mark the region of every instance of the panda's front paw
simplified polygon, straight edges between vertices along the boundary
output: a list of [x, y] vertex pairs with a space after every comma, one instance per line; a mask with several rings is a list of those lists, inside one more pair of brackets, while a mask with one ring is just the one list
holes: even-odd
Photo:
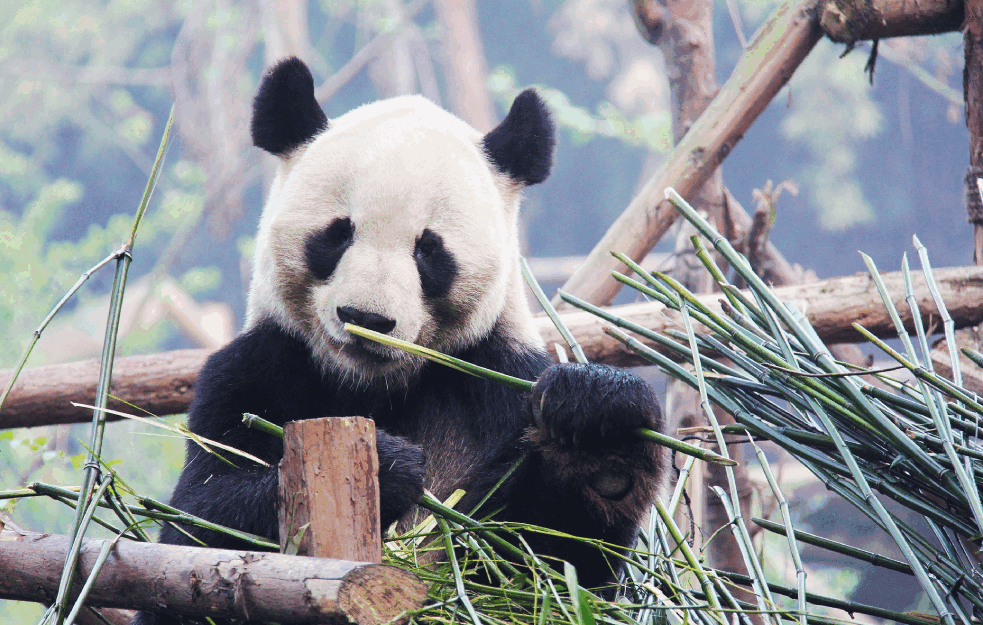
[[377, 430], [377, 450], [379, 461], [380, 509], [381, 524], [384, 529], [399, 518], [420, 501], [424, 490], [425, 466], [425, 455], [421, 447], [402, 438], [390, 435], [383, 431]]
[[662, 417], [658, 402], [651, 388], [639, 377], [612, 366], [591, 364], [564, 363], [548, 367], [533, 387], [530, 397], [530, 406], [537, 428], [560, 444], [586, 450], [620, 447], [635, 438], [634, 431], [642, 427], [662, 431]]

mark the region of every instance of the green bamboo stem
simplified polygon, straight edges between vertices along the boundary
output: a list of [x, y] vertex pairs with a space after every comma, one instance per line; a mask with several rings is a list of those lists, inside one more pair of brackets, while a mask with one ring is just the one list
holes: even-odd
[[454, 550], [453, 542], [449, 527], [446, 521], [439, 517], [435, 518], [442, 531], [445, 550], [452, 569], [457, 593], [458, 599], [467, 611], [471, 618], [473, 625], [483, 625], [465, 590], [463, 577]]
[[[709, 577], [672, 518], [659, 498], [656, 498], [655, 507], [665, 526], [683, 555], [691, 570], [695, 574], [712, 609], [717, 613], [722, 609]], [[720, 619], [724, 625], [726, 625], [726, 620]]]
[[[200, 436], [191, 431], [182, 422], [174, 426], [156, 420], [102, 407], [101, 412], [140, 422], [144, 424], [171, 432], [194, 442], [204, 450], [230, 466], [235, 467], [235, 464], [211, 448], [214, 447], [249, 460], [263, 467], [269, 467], [269, 464], [256, 456], [220, 442]], [[75, 402], [71, 402], [72, 406], [97, 409], [93, 406]]]
[[[914, 574], [910, 566], [904, 562], [865, 550], [834, 541], [797, 529], [791, 529], [792, 534], [796, 540], [884, 568], [913, 576]], [[751, 518], [754, 523], [771, 532], [788, 537], [790, 530], [788, 524], [784, 525], [760, 518]]]
[[[131, 514], [157, 520], [178, 523], [182, 523], [211, 530], [231, 537], [239, 539], [263, 549], [279, 549], [279, 544], [258, 536], [212, 523], [151, 499], [140, 499], [141, 504], [147, 501], [148, 507], [125, 506], [126, 510]], [[71, 506], [75, 506], [78, 498], [79, 493], [69, 489], [35, 481], [28, 487], [40, 494], [53, 498], [58, 499]], [[98, 517], [93, 517], [93, 521], [101, 524], [116, 535], [124, 531], [102, 522]], [[112, 509], [111, 505], [102, 500], [97, 500], [94, 505], [99, 507]], [[149, 509], [150, 505], [158, 509]]]
[[485, 540], [503, 552], [523, 562], [526, 558], [526, 553], [509, 542], [503, 539], [488, 527], [483, 525], [466, 515], [445, 505], [431, 496], [425, 493], [419, 505], [424, 508], [467, 529], [477, 532]]
[[806, 625], [807, 616], [806, 589], [806, 572], [803, 565], [796, 540], [796, 534], [792, 524], [788, 503], [772, 471], [769, 463], [762, 449], [756, 444], [752, 443], [756, 455], [771, 489], [778, 502], [786, 533], [790, 553], [796, 570], [797, 588], [798, 594], [797, 599], [800, 625]]
[[915, 234], [913, 237], [913, 244], [917, 251], [927, 285], [942, 319], [944, 332], [950, 357], [954, 383], [958, 386], [963, 386], [961, 373], [955, 337], [955, 323], [942, 297], [933, 273], [927, 250]]
[[[897, 612], [869, 605], [848, 601], [843, 601], [812, 593], [806, 593], [807, 602], [811, 604], [839, 609], [851, 614], [856, 613], [865, 614], [910, 625], [938, 625], [938, 620], [931, 618], [921, 618], [914, 614]], [[716, 570], [716, 574], [741, 585], [751, 585], [751, 579], [747, 576], [738, 573]], [[797, 589], [770, 582], [769, 587], [774, 593], [793, 598], [797, 596]], [[810, 615], [810, 621], [814, 620], [814, 615]]]
[[110, 507], [127, 529], [135, 534], [137, 540], [143, 542], [152, 542], [150, 538], [144, 531], [141, 525], [129, 511], [117, 491], [115, 475], [113, 482], [108, 491], [105, 498]]
[[960, 348], [960, 350], [963, 354], [975, 364], [979, 367], [983, 368], [983, 354], [971, 348], [967, 347]]
[[[666, 189], [666, 197], [714, 246], [746, 281], [754, 292], [758, 293], [768, 306], [809, 350], [818, 363], [834, 373], [840, 369], [822, 345], [814, 344], [788, 311], [760, 279], [746, 265], [744, 260], [719, 233], [672, 189]], [[873, 507], [915, 572], [919, 582], [942, 619], [948, 625], [954, 625], [953, 617], [924, 568], [913, 552], [907, 540], [880, 501], [873, 492], [838, 430], [817, 404], [815, 410], [827, 432], [833, 436], [841, 456], [846, 463], [865, 500]], [[848, 378], [837, 380], [841, 388], [871, 416], [902, 453], [910, 457], [932, 474], [941, 478], [945, 472], [944, 468], [921, 451], [912, 441], [860, 392], [859, 387]]]
[[[631, 258], [624, 254], [616, 251], [611, 251], [612, 256], [616, 258], [645, 280], [656, 292], [649, 295], [669, 307], [678, 310], [682, 304], [682, 300], [679, 295], [666, 287], [649, 272], [633, 261]], [[611, 277], [621, 276], [623, 278], [629, 278], [615, 271]]]
[[569, 347], [576, 361], [580, 363], [588, 363], [587, 358], [580, 345], [561, 319], [533, 275], [524, 257], [519, 257], [520, 271], [528, 286], [553, 324]]
[[[477, 377], [502, 383], [522, 391], [532, 390], [533, 382], [520, 379], [469, 363], [451, 356], [351, 324], [345, 324], [345, 330], [353, 334], [424, 357], [438, 363]], [[654, 431], [642, 428], [636, 431], [638, 436], [664, 445], [684, 454], [694, 455], [708, 462], [726, 465], [734, 461]]]
[[7, 385], [0, 396], [0, 408], [1, 410], [6, 399], [13, 388], [29, 357], [40, 338], [43, 332], [54, 317], [92, 275], [113, 260], [120, 258], [124, 252], [124, 248], [114, 252], [82, 274], [76, 282], [47, 315], [34, 332], [31, 339], [22, 354]]
[[164, 519], [160, 515], [148, 514], [148, 512], [158, 511], [167, 515], [166, 520], [185, 523], [205, 529], [222, 533], [266, 549], [279, 549], [279, 544], [257, 535], [216, 524], [163, 503], [147, 497], [139, 497], [138, 502], [147, 509], [143, 510], [137, 508], [131, 510], [135, 513], [153, 518]]
[[[744, 557], [749, 572], [756, 581], [755, 593], [761, 612], [766, 612], [769, 605], [775, 605], [766, 584], [762, 566], [757, 557], [741, 513], [738, 487], [732, 466], [724, 466], [728, 482], [729, 494], [718, 488], [714, 489], [720, 498], [730, 518], [735, 537]], [[700, 404], [707, 419], [714, 431], [718, 448], [723, 457], [730, 459], [726, 441], [710, 402], [700, 357], [692, 359], [700, 397]], [[690, 351], [695, 354], [699, 353], [694, 329], [687, 310], [684, 306], [680, 311], [689, 342]]]
[[682, 467], [667, 508], [670, 515], [675, 516], [679, 503], [682, 499], [682, 495], [696, 459], [695, 456], [689, 455], [686, 459]]
[[944, 378], [929, 372], [919, 365], [911, 363], [906, 357], [895, 350], [858, 323], [852, 323], [853, 328], [867, 339], [900, 363], [915, 376], [927, 382], [934, 387], [964, 403], [970, 409], [983, 415], [983, 403], [980, 403], [976, 397], [972, 396], [963, 389], [955, 386]]
[[69, 614], [65, 620], [68, 623], [75, 623], [77, 615], [84, 605], [85, 600], [92, 588], [113, 547], [123, 535], [119, 534], [114, 539], [104, 541], [103, 545], [81, 590]]
[[[937, 391], [931, 389], [920, 379], [918, 383], [931, 416], [942, 441], [944, 450], [951, 463], [955, 475], [981, 532], [983, 532], [983, 504], [975, 481], [971, 476], [973, 472], [971, 463], [962, 465], [955, 449], [950, 420], [945, 409], [945, 402], [941, 400]], [[924, 360], [928, 371], [934, 372], [924, 326], [914, 294], [906, 256], [903, 256], [903, 273], [905, 281], [906, 295], [913, 317]], [[918, 360], [909, 340], [905, 345], [910, 348], [909, 357]], [[895, 325], [900, 327], [899, 333], [907, 337], [899, 318]], [[878, 274], [878, 281], [884, 285]]]
[[[774, 294], [750, 268], [743, 256], [736, 252], [726, 238], [721, 235], [673, 189], [669, 188], [666, 192], [666, 197], [686, 219], [706, 237], [748, 284], [750, 289], [759, 295], [782, 322], [810, 352], [815, 361], [830, 373], [842, 371], [821, 343], [817, 344], [795, 319], [787, 307], [779, 302]], [[900, 452], [911, 458], [930, 474], [941, 478], [946, 470], [922, 452], [877, 408], [861, 393], [857, 384], [849, 378], [838, 380], [838, 385], [852, 401], [857, 403], [874, 421]]]
[[[119, 322], [126, 279], [138, 230], [153, 194], [167, 147], [174, 118], [173, 104], [157, 153], [153, 167], [135, 216], [129, 238], [116, 262], [116, 269], [110, 301], [110, 306], [100, 362], [100, 372], [90, 434], [90, 450], [84, 467], [79, 501], [73, 526], [72, 535], [79, 547], [89, 521], [84, 516], [99, 473], [97, 458], [101, 453], [105, 421], [104, 409], [107, 405], [117, 341]], [[59, 596], [68, 596], [78, 557], [78, 548], [74, 543], [66, 557], [65, 566], [63, 570]], [[55, 625], [64, 625], [64, 599], [56, 601]]]
[[517, 378], [466, 362], [430, 349], [355, 325], [347, 323], [343, 326], [346, 332], [422, 357], [476, 377], [495, 381], [521, 391], [528, 391], [533, 387], [533, 382]]
[[[54, 603], [55, 607], [54, 618], [60, 620], [66, 607], [66, 602], [71, 588], [72, 574], [79, 558], [84, 532], [79, 531], [74, 535], [73, 542], [68, 552]], [[110, 477], [102, 481], [95, 491], [94, 496], [89, 500], [81, 500], [76, 510], [79, 514], [79, 526], [84, 528], [92, 518], [102, 498], [103, 494], [112, 482], [112, 478]], [[81, 505], [81, 501], [85, 501], [85, 505]]]
[[[560, 296], [563, 301], [592, 314], [621, 328], [625, 329], [654, 342], [688, 360], [695, 356], [689, 348], [649, 329], [615, 315], [606, 310], [567, 293], [560, 291]], [[739, 378], [744, 376], [737, 370], [722, 364], [710, 358], [700, 355], [701, 361], [706, 368], [715, 372]]]
[[[917, 432], [913, 430], [909, 430], [908, 435], [916, 441], [922, 442], [936, 450], [945, 451], [945, 445], [943, 441], [924, 432]], [[983, 461], [983, 451], [978, 450], [959, 445], [953, 444], [953, 448], [956, 454]]]
[[248, 413], [243, 413], [243, 422], [247, 428], [257, 429], [258, 430], [282, 439], [284, 435], [284, 428], [281, 427], [254, 414]]

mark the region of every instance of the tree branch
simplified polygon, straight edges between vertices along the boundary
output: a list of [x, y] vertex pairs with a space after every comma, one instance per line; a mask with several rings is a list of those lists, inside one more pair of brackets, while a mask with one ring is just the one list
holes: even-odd
[[564, 290], [599, 305], [610, 304], [620, 289], [620, 284], [609, 275], [611, 271], [625, 272], [624, 266], [610, 256], [610, 251], [621, 251], [637, 262], [646, 255], [677, 218], [677, 213], [664, 198], [664, 188], [672, 186], [684, 197], [690, 198], [723, 161], [753, 122], [783, 86], [821, 37], [816, 14], [817, 0], [786, 0], [758, 32], [741, 58], [728, 81], [671, 154], [667, 162], [632, 201], [591, 252], [586, 261], [564, 286]]
[[959, 30], [963, 21], [964, 7], [962, 0], [919, 0], [915, 3], [908, 0], [827, 0], [821, 7], [820, 25], [829, 38], [836, 42], [850, 44], [860, 40], [935, 34]]

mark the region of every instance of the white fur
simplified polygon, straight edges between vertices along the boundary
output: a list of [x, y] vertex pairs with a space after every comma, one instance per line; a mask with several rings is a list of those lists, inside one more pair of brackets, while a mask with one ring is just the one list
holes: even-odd
[[[328, 129], [281, 161], [259, 225], [247, 314], [247, 327], [270, 318], [305, 340], [325, 367], [367, 377], [396, 374], [404, 379], [420, 362], [385, 348], [377, 352], [398, 359], [373, 371], [345, 355], [354, 338], [344, 332], [335, 312], [338, 306], [350, 306], [397, 320], [392, 336], [446, 352], [475, 344], [500, 321], [517, 346], [541, 346], [526, 304], [518, 264], [517, 216], [520, 186], [493, 168], [479, 147], [483, 135], [420, 96], [406, 96], [365, 105], [331, 122]], [[439, 326], [426, 308], [413, 254], [415, 242], [426, 227], [439, 234], [458, 265], [458, 274], [447, 297], [464, 313], [451, 327]], [[355, 224], [355, 239], [327, 282], [310, 281], [310, 302], [299, 307], [286, 301], [286, 285], [302, 283], [307, 272], [304, 256], [305, 237], [346, 216]]]

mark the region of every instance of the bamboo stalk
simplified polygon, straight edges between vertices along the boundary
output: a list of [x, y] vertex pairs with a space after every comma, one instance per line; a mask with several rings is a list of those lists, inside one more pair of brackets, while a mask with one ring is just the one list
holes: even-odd
[[[57, 625], [63, 625], [65, 617], [65, 599], [70, 590], [79, 554], [78, 550], [95, 505], [101, 495], [101, 491], [91, 507], [89, 503], [100, 473], [98, 461], [102, 447], [105, 419], [103, 411], [107, 404], [117, 341], [119, 323], [126, 280], [139, 227], [145, 214], [157, 182], [166, 151], [174, 118], [173, 104], [157, 153], [151, 173], [135, 215], [128, 240], [116, 262], [116, 273], [114, 279], [100, 365], [100, 373], [91, 424], [88, 454], [83, 470], [79, 499], [72, 532], [75, 541], [66, 556], [53, 616]], [[107, 481], [100, 489], [109, 485]]]

